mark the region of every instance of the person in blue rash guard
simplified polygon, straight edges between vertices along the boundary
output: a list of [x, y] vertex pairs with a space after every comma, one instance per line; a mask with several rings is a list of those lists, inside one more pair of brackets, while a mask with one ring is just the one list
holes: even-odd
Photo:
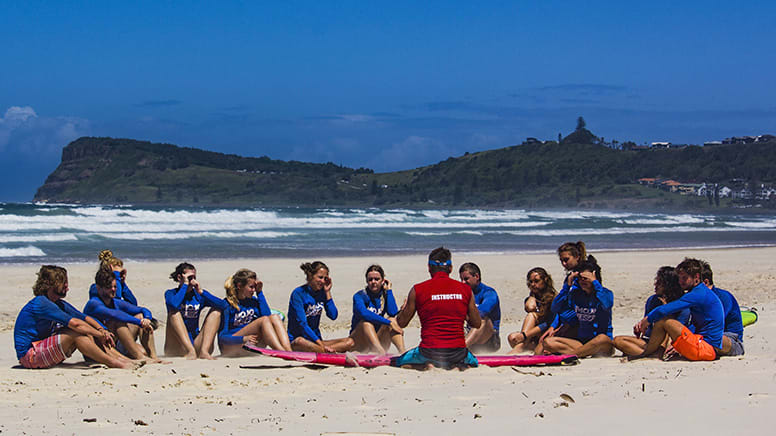
[[[649, 297], [645, 304], [644, 316], [647, 316], [653, 309], [681, 298], [684, 293], [679, 283], [678, 275], [674, 267], [668, 266], [664, 266], [659, 268], [654, 279], [654, 294]], [[613, 341], [615, 348], [623, 352], [624, 356], [632, 356], [641, 354], [645, 349], [651, 333], [651, 328], [649, 328], [643, 334], [637, 334], [634, 330], [634, 336], [630, 336], [624, 335], [615, 337]], [[669, 315], [685, 325], [689, 325], [690, 313], [689, 309], [685, 309], [681, 311]], [[656, 353], [664, 354], [668, 344], [664, 344]]]
[[[544, 353], [557, 354], [574, 354], [579, 357], [596, 356], [609, 356], [613, 354], [612, 333], [612, 320], [613, 292], [601, 285], [601, 267], [589, 257], [586, 261], [580, 262], [575, 268], [573, 274], [578, 284], [573, 285], [561, 301], [565, 307], [555, 312], [560, 313], [571, 311], [576, 315], [576, 337], [564, 337], [554, 336], [546, 337], [542, 345]], [[559, 316], [553, 322], [552, 328], [558, 328]], [[560, 292], [553, 302], [553, 306], [562, 295]]]
[[476, 306], [480, 314], [482, 322], [479, 328], [473, 328], [467, 324], [467, 332], [465, 339], [467, 348], [474, 353], [487, 352], [497, 352], [501, 346], [499, 333], [501, 313], [498, 295], [494, 289], [481, 282], [481, 270], [476, 264], [469, 262], [461, 265], [459, 269], [459, 276], [461, 281], [469, 286], [472, 290]]
[[[227, 303], [222, 299], [214, 296], [202, 288], [196, 278], [196, 270], [193, 265], [184, 262], [179, 264], [169, 277], [178, 283], [178, 287], [166, 291], [164, 295], [167, 313], [166, 335], [164, 348], [166, 356], [184, 356], [188, 359], [213, 359], [212, 354], [214, 350], [215, 339], [220, 327], [222, 312], [226, 309]], [[205, 306], [210, 307], [200, 332], [200, 316]]]
[[365, 272], [366, 287], [353, 295], [353, 313], [351, 325], [350, 336], [355, 342], [354, 350], [385, 354], [393, 342], [400, 354], [406, 351], [404, 343], [403, 330], [398, 324], [395, 317], [399, 310], [396, 304], [390, 282], [385, 276], [383, 268], [379, 265], [371, 265]]
[[319, 327], [321, 315], [324, 311], [330, 320], [336, 320], [338, 312], [331, 295], [332, 281], [329, 275], [329, 268], [322, 262], [316, 261], [311, 263], [304, 263], [300, 267], [305, 273], [307, 283], [294, 289], [290, 296], [288, 314], [288, 335], [293, 350], [324, 353], [342, 352], [349, 351], [355, 346], [355, 341], [350, 337], [326, 340], [322, 339]]
[[279, 316], [272, 313], [263, 293], [263, 284], [257, 277], [256, 273], [247, 269], [240, 269], [225, 281], [224, 287], [226, 291], [226, 303], [224, 307], [222, 326], [218, 338], [221, 355], [227, 357], [235, 357], [249, 355], [248, 351], [242, 349], [243, 344], [248, 343], [260, 346], [268, 346], [276, 350], [292, 351], [285, 327]]
[[[91, 298], [84, 307], [84, 313], [96, 319], [109, 328], [119, 340], [119, 349], [134, 359], [145, 359], [150, 358], [153, 362], [160, 363], [155, 349], [154, 332], [155, 322], [150, 311], [146, 308], [137, 306], [115, 297], [116, 283], [112, 270], [101, 266], [96, 274], [95, 281], [98, 291], [98, 296]], [[140, 345], [135, 341], [140, 338]]]
[[37, 274], [37, 279], [32, 289], [34, 297], [21, 310], [15, 321], [14, 330], [14, 343], [17, 357], [21, 365], [26, 368], [49, 368], [62, 362], [77, 349], [86, 357], [109, 367], [131, 369], [136, 365], [116, 351], [113, 335], [92, 317], [85, 315], [64, 300], [69, 290], [66, 268], [53, 265], [42, 265]]
[[701, 274], [701, 278], [705, 285], [713, 291], [723, 305], [724, 319], [723, 336], [728, 338], [731, 342], [731, 350], [723, 355], [732, 356], [744, 355], [743, 335], [743, 325], [740, 307], [735, 297], [728, 291], [715, 286], [713, 280], [713, 273], [709, 263], [705, 261], [701, 261], [703, 269]]
[[550, 306], [555, 319], [539, 338], [534, 353], [537, 354], [544, 354], [544, 340], [548, 337], [556, 336], [574, 338], [577, 334], [576, 330], [577, 326], [576, 314], [566, 303], [569, 292], [572, 286], [578, 286], [577, 279], [578, 275], [574, 273], [574, 270], [580, 262], [588, 260], [592, 262], [597, 263], [596, 259], [591, 255], [587, 254], [586, 247], [583, 241], [567, 242], [558, 247], [557, 251], [559, 259], [567, 274], [564, 280], [560, 291]]
[[543, 267], [533, 267], [526, 275], [526, 284], [529, 289], [529, 295], [524, 301], [524, 308], [526, 315], [520, 332], [510, 333], [507, 338], [512, 349], [508, 354], [517, 354], [534, 350], [538, 343], [539, 338], [549, 327], [554, 318], [551, 308], [552, 302], [557, 294], [552, 278]]
[[[124, 267], [122, 260], [114, 256], [110, 250], [102, 250], [99, 254], [98, 258], [99, 258], [101, 267], [112, 269], [116, 282], [116, 298], [126, 301], [134, 305], [139, 305], [136, 298], [129, 287], [126, 283], [127, 270]], [[91, 284], [89, 291], [89, 298], [97, 297], [98, 296], [96, 284]]]
[[[730, 338], [723, 336], [724, 316], [723, 307], [718, 297], [701, 281], [702, 265], [698, 259], [685, 258], [676, 268], [682, 289], [689, 291], [677, 300], [654, 309], [634, 326], [635, 334], [643, 334], [652, 323], [652, 329], [650, 338], [643, 353], [636, 356], [629, 356], [628, 361], [652, 356], [669, 336], [672, 341], [671, 346], [684, 357], [692, 361], [706, 361], [715, 360], [719, 355], [729, 353], [732, 346]], [[693, 331], [668, 315], [689, 307], [691, 314]]]

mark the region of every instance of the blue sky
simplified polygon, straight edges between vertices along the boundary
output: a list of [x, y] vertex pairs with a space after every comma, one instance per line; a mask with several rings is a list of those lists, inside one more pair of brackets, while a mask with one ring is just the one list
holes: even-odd
[[589, 2], [548, 0], [501, 2], [428, 1], [424, 2], [302, 1], [270, 2], [134, 2], [34, 1], [3, 3], [0, 12], [0, 184], [0, 201], [27, 201], [59, 162], [63, 146], [80, 135], [125, 137], [246, 155], [323, 162], [388, 171], [417, 167], [469, 152], [520, 144], [528, 136], [551, 140], [570, 132], [581, 114], [592, 132], [607, 139], [696, 143], [736, 135], [776, 133], [776, 87], [773, 82], [776, 4], [764, 1], [730, 2], [715, 1]]

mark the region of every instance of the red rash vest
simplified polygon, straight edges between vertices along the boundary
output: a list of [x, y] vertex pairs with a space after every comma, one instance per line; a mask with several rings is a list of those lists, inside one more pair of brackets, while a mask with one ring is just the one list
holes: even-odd
[[468, 313], [469, 302], [473, 297], [471, 289], [467, 284], [449, 278], [447, 272], [441, 271], [433, 274], [431, 279], [415, 285], [414, 284], [416, 307], [421, 324], [421, 348], [466, 348], [463, 325]]

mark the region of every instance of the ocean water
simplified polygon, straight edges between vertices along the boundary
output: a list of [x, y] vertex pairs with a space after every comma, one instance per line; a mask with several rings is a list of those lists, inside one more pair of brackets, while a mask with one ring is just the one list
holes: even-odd
[[101, 249], [110, 248], [119, 258], [137, 260], [221, 259], [244, 257], [321, 257], [338, 255], [423, 254], [440, 245], [459, 251], [499, 253], [520, 252], [553, 252], [562, 242], [582, 240], [593, 250], [635, 250], [647, 248], [731, 247], [776, 246], [776, 218], [772, 215], [733, 215], [641, 213], [590, 211], [477, 210], [436, 210], [325, 208], [155, 208], [151, 207], [0, 203], [0, 263], [93, 262]]

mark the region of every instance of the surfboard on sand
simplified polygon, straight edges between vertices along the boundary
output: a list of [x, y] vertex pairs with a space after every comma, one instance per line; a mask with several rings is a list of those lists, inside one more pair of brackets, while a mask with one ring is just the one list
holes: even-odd
[[[391, 365], [391, 355], [371, 355], [347, 353], [321, 353], [274, 350], [260, 347], [250, 344], [244, 344], [243, 349], [263, 355], [293, 361], [351, 367], [358, 366], [368, 368]], [[578, 358], [574, 355], [521, 356], [513, 355], [485, 355], [477, 357], [479, 364], [492, 367], [503, 366], [534, 366], [557, 365], [570, 365], [578, 363]]]
[[742, 322], [744, 327], [748, 326], [755, 323], [758, 318], [758, 314], [755, 308], [741, 307], [740, 310], [741, 310]]

